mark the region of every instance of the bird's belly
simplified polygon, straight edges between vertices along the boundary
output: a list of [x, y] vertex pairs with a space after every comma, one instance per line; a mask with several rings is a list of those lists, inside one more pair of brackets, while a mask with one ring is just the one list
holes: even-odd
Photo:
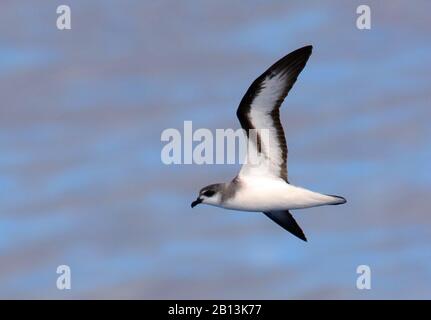
[[312, 207], [328, 204], [334, 200], [327, 196], [308, 190], [290, 185], [284, 182], [278, 183], [273, 182], [269, 183], [262, 182], [262, 183], [245, 185], [239, 190], [235, 196], [224, 203], [222, 207], [229, 209], [245, 211], [256, 211], [260, 212], [281, 210], [298, 209]]

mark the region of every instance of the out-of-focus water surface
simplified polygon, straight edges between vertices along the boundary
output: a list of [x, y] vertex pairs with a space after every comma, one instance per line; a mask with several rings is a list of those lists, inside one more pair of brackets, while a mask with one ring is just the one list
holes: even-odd
[[[429, 40], [431, 2], [389, 0], [372, 2], [372, 30], [362, 32], [355, 27], [357, 1], [180, 1], [67, 1], [72, 10], [72, 31], [56, 30], [58, 1], [1, 1], [0, 10], [0, 298], [228, 298], [285, 299], [310, 298], [431, 298], [430, 137], [430, 104], [431, 44]], [[260, 214], [235, 214], [205, 205], [191, 210], [189, 205], [202, 185], [232, 179], [239, 165], [188, 165], [166, 166], [160, 162], [161, 132], [168, 127], [182, 130], [183, 121], [192, 120], [194, 128], [239, 128], [234, 111], [251, 81], [281, 56], [305, 44], [314, 44], [314, 53], [283, 106], [282, 117], [289, 143], [289, 181], [325, 193], [344, 195], [349, 200], [345, 206], [316, 208], [294, 212], [310, 241], [303, 244]], [[372, 289], [360, 291], [356, 289], [356, 266], [368, 264], [372, 271]], [[56, 290], [57, 265], [68, 264], [72, 271], [72, 290]]]

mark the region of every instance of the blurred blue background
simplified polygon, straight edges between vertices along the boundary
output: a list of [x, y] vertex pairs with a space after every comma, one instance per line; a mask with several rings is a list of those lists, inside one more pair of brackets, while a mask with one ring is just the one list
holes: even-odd
[[[348, 299], [431, 298], [430, 143], [430, 104], [431, 44], [429, 40], [431, 3], [426, 0], [410, 2], [398, 0], [367, 1], [372, 11], [372, 29], [363, 31], [356, 29], [356, 9], [363, 1], [137, 1], [88, 1], [12, 0], [0, 3], [0, 298], [137, 298]], [[191, 210], [189, 205], [202, 185], [232, 179], [240, 165], [163, 165], [160, 159], [162, 131], [167, 128], [182, 129], [183, 121], [192, 120], [194, 128], [239, 128], [235, 113], [239, 101], [254, 78], [284, 54], [309, 43], [314, 45], [313, 55], [281, 109], [289, 147], [289, 181], [323, 193], [340, 194], [349, 199], [345, 206], [316, 208], [293, 212], [310, 240], [304, 244], [258, 213], [231, 213], [205, 205]], [[56, 30], [56, 8], [65, 3], [72, 9], [72, 31]], [[363, 263], [372, 269], [372, 290], [356, 289], [356, 268]], [[68, 264], [72, 271], [72, 290], [57, 290], [57, 265]]]

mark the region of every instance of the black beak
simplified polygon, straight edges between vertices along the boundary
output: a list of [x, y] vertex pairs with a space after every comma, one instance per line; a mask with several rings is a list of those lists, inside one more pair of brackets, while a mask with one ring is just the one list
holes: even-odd
[[201, 203], [202, 201], [202, 199], [198, 198], [196, 200], [191, 203], [191, 208], [192, 208]]

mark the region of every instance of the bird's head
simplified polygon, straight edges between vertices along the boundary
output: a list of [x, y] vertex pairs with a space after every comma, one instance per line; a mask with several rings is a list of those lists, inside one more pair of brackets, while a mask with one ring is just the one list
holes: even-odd
[[201, 203], [205, 204], [214, 205], [219, 205], [221, 201], [221, 192], [223, 188], [223, 184], [212, 184], [201, 189], [198, 196], [196, 200], [191, 203], [192, 208]]

